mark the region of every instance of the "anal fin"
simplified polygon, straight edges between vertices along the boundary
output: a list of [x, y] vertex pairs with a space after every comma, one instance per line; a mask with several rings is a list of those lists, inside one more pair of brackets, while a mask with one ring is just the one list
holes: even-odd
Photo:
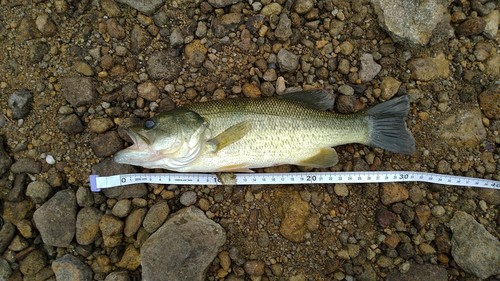
[[337, 164], [338, 162], [338, 156], [334, 148], [321, 148], [317, 153], [310, 157], [302, 160], [297, 163], [298, 165], [317, 168], [324, 168], [333, 166]]

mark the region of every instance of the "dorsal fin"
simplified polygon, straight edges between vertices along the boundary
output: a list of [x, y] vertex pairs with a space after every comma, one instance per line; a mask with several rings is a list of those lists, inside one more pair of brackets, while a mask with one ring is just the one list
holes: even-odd
[[319, 110], [326, 110], [332, 108], [335, 100], [334, 96], [327, 91], [322, 89], [317, 89], [313, 90], [307, 90], [288, 93], [279, 97], [288, 100], [300, 103], [312, 108]]

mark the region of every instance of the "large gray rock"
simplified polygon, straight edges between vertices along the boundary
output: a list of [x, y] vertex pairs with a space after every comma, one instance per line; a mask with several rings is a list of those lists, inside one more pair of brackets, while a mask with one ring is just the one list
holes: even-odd
[[164, 4], [165, 0], [117, 0], [117, 2], [119, 2], [129, 6], [147, 15], [150, 15], [157, 11]]
[[12, 93], [8, 100], [8, 105], [12, 111], [12, 117], [15, 119], [19, 119], [23, 118], [27, 116], [31, 110], [33, 101], [33, 96], [30, 91], [26, 89], [22, 89]]
[[58, 247], [65, 247], [69, 246], [75, 234], [76, 222], [76, 213], [77, 207], [75, 194], [71, 189], [67, 189], [58, 192], [38, 209], [34, 213], [33, 217], [35, 224], [41, 235], [43, 242], [48, 245]]
[[219, 249], [226, 242], [226, 235], [224, 230], [220, 225], [209, 219], [205, 215], [201, 210], [194, 207], [188, 207], [177, 212], [173, 215], [153, 234], [146, 240], [141, 249], [142, 276], [144, 280], [152, 281], [161, 280], [179, 281], [184, 280], [188, 281], [205, 280], [205, 274], [208, 267], [217, 254]]
[[447, 17], [447, 8], [451, 1], [449, 0], [424, 0], [420, 1], [410, 0], [372, 0], [373, 7], [378, 17], [379, 23], [391, 36], [395, 41], [408, 43], [414, 45], [426, 45], [431, 39], [436, 29], [442, 32], [443, 29], [451, 30], [451, 28], [443, 28], [449, 26], [449, 17]]
[[382, 68], [380, 64], [376, 63], [373, 57], [373, 55], [366, 53], [360, 56], [360, 64], [359, 77], [362, 81], [364, 83], [369, 82], [375, 78], [381, 70]]
[[277, 58], [280, 69], [284, 72], [292, 72], [296, 70], [299, 64], [299, 56], [283, 48], [278, 52]]
[[54, 271], [57, 281], [92, 281], [92, 272], [90, 268], [78, 258], [69, 254], [67, 254], [57, 259], [52, 263], [52, 270]]
[[496, 274], [500, 274], [500, 241], [487, 231], [484, 226], [479, 223], [470, 215], [461, 211], [457, 211], [454, 215], [450, 222], [450, 227], [453, 233], [451, 241], [452, 248], [451, 253], [456, 263], [463, 269], [471, 273], [482, 279], [485, 279]]

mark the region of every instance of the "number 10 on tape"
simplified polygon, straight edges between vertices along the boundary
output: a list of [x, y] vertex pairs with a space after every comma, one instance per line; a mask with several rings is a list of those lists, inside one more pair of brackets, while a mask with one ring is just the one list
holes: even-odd
[[220, 175], [210, 174], [172, 173], [155, 173], [125, 174], [101, 177], [97, 175], [90, 175], [90, 184], [91, 190], [97, 192], [102, 189], [141, 183], [192, 185], [271, 185], [325, 183], [371, 183], [394, 182], [424, 182], [447, 185], [500, 189], [500, 181], [467, 177], [422, 172], [406, 171], [371, 171], [369, 172], [328, 172], [272, 173], [218, 174]]

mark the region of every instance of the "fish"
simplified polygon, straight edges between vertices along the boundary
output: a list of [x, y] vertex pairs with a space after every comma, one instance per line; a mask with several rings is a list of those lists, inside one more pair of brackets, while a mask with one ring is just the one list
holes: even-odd
[[401, 154], [412, 154], [415, 150], [415, 141], [405, 122], [409, 109], [409, 97], [404, 95], [378, 104], [366, 110], [351, 114], [340, 114], [329, 110], [334, 106], [335, 97], [328, 91], [320, 89], [294, 92], [275, 97], [226, 99], [188, 104], [148, 119], [141, 125], [124, 129], [134, 144], [114, 154], [114, 162], [144, 167], [151, 169], [164, 169], [177, 172], [250, 172], [254, 169], [288, 164], [316, 168], [327, 168], [336, 165], [339, 161], [338, 154], [333, 147], [351, 143], [362, 144]]

